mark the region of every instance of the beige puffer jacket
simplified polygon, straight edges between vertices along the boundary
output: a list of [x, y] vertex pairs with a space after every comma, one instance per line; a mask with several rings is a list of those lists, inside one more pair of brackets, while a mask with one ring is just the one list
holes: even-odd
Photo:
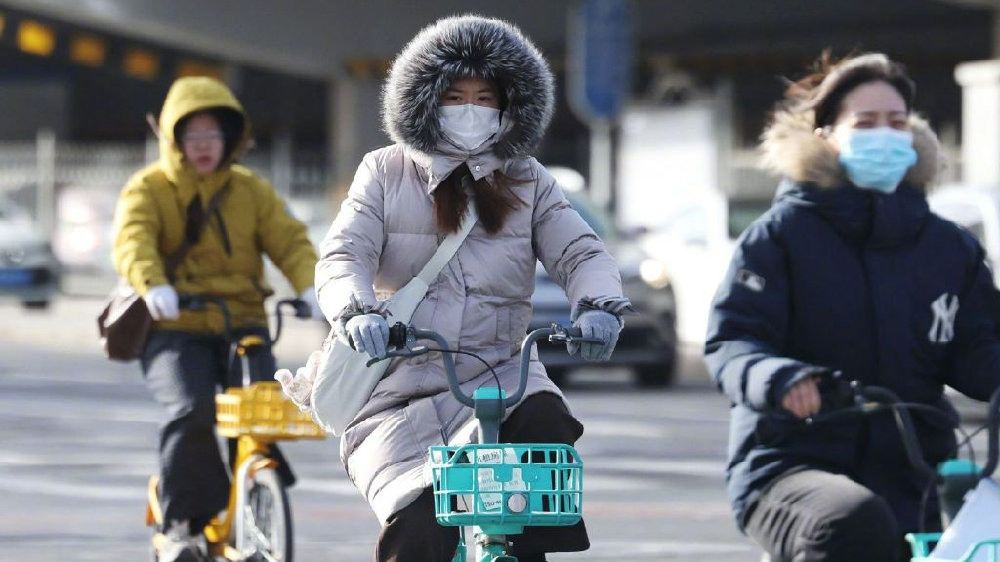
[[[567, 201], [552, 176], [525, 152], [537, 142], [551, 114], [551, 76], [539, 54], [506, 23], [474, 17], [449, 18], [423, 31], [397, 60], [386, 89], [386, 125], [397, 144], [367, 154], [359, 168], [347, 198], [322, 245], [315, 281], [322, 309], [335, 320], [347, 309], [352, 295], [357, 295], [367, 306], [383, 300], [410, 281], [429, 260], [444, 236], [436, 227], [432, 193], [442, 179], [464, 162], [477, 180], [498, 170], [522, 182], [511, 188], [524, 204], [509, 214], [501, 231], [490, 235], [478, 224], [428, 290], [412, 317], [412, 324], [440, 332], [452, 347], [476, 353], [493, 366], [509, 394], [517, 381], [519, 348], [531, 316], [531, 304], [537, 261], [564, 287], [572, 304], [588, 297], [622, 297], [619, 269], [603, 244]], [[393, 362], [368, 401], [342, 436], [341, 457], [353, 481], [383, 522], [431, 484], [427, 467], [428, 446], [468, 442], [475, 435], [471, 411], [451, 396], [439, 353]], [[514, 68], [503, 83], [529, 96], [508, 93], [503, 125], [496, 141], [472, 153], [461, 152], [440, 138], [440, 130], [430, 131], [431, 142], [406, 128], [415, 123], [437, 123], [437, 99], [451, 81], [412, 68], [428, 60], [445, 61], [438, 74], [451, 72], [447, 56], [458, 56], [485, 45], [500, 49], [506, 41], [505, 57], [490, 53], [470, 60], [499, 62]], [[466, 391], [494, 383], [492, 375], [473, 357], [456, 356], [457, 371]], [[544, 391], [562, 395], [537, 360], [532, 362], [526, 396]], [[443, 41], [472, 41], [472, 47], [461, 45], [436, 59], [422, 51], [439, 49]], [[492, 76], [504, 70], [485, 68], [478, 75]], [[493, 41], [477, 41], [476, 34], [494, 34]], [[511, 60], [511, 47], [525, 60]], [[403, 103], [409, 99], [424, 100], [423, 105]], [[516, 119], [532, 119], [527, 127]], [[414, 87], [428, 90], [415, 96]]]

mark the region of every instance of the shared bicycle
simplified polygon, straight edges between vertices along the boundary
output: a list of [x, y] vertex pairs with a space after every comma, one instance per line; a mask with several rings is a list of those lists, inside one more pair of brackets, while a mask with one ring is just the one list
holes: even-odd
[[[994, 392], [990, 401], [986, 428], [988, 432], [986, 464], [981, 468], [970, 460], [956, 457], [933, 467], [926, 462], [909, 411], [923, 411], [931, 415], [944, 416], [943, 412], [927, 404], [904, 402], [890, 390], [876, 386], [864, 386], [855, 382], [848, 385], [843, 381], [834, 381], [841, 387], [835, 394], [848, 398], [848, 405], [836, 408], [804, 420], [809, 424], [823, 423], [855, 415], [867, 415], [889, 411], [894, 417], [908, 462], [928, 487], [925, 500], [931, 488], [939, 486], [945, 515], [950, 525], [942, 532], [923, 532], [909, 533], [905, 537], [912, 550], [911, 562], [1000, 562], [1000, 524], [996, 523], [1000, 514], [1000, 501], [991, 505], [986, 531], [967, 532], [971, 517], [960, 517], [964, 505], [973, 501], [981, 488], [987, 493], [995, 493], [1000, 487], [992, 477], [1000, 459], [1000, 388]], [[971, 439], [977, 431], [965, 436], [959, 447], [967, 446], [971, 449]]]
[[[476, 562], [516, 562], [517, 558], [511, 554], [508, 536], [522, 533], [526, 526], [573, 526], [581, 519], [583, 495], [583, 463], [575, 448], [566, 444], [498, 443], [500, 427], [506, 410], [520, 401], [525, 392], [533, 344], [544, 337], [553, 342], [593, 343], [598, 340], [582, 338], [579, 329], [565, 328], [555, 324], [529, 333], [521, 346], [518, 388], [510, 396], [499, 386], [482, 386], [469, 395], [461, 389], [450, 349], [445, 339], [436, 332], [398, 323], [390, 328], [389, 349], [385, 358], [371, 359], [369, 363], [396, 357], [409, 357], [431, 352], [440, 352], [452, 394], [460, 403], [473, 409], [478, 425], [478, 443], [457, 446], [432, 446], [429, 451], [436, 517], [440, 525], [460, 527], [460, 541], [452, 562], [465, 562], [468, 553], [464, 527], [472, 527]], [[435, 343], [436, 347], [416, 344], [421, 340]]]
[[[278, 473], [278, 461], [272, 457], [270, 445], [280, 440], [323, 439], [327, 435], [311, 418], [283, 395], [280, 384], [273, 381], [252, 382], [250, 376], [250, 357], [263, 350], [267, 342], [259, 335], [248, 335], [237, 339], [233, 337], [229, 312], [224, 300], [218, 297], [181, 295], [181, 308], [204, 311], [211, 304], [222, 314], [225, 340], [230, 343], [230, 360], [238, 362], [242, 385], [231, 387], [216, 396], [217, 431], [220, 436], [236, 440], [235, 454], [231, 461], [232, 473], [228, 504], [203, 530], [208, 557], [232, 561], [289, 562], [293, 560], [293, 521], [286, 487]], [[154, 562], [165, 540], [163, 515], [159, 497], [159, 477], [150, 477], [147, 493], [146, 524], [153, 528], [152, 555]], [[275, 304], [276, 332], [270, 340], [275, 344], [281, 336], [283, 308], [291, 308], [297, 318], [309, 318], [309, 305], [298, 299], [285, 299]]]

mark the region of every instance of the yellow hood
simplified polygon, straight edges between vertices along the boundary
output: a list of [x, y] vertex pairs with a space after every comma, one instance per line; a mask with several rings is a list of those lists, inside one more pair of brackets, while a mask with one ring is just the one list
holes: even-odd
[[229, 167], [245, 149], [250, 136], [250, 122], [240, 103], [225, 84], [216, 79], [207, 77], [185, 77], [175, 81], [167, 94], [159, 119], [159, 144], [161, 165], [170, 180], [176, 184], [191, 182], [198, 183], [197, 176], [189, 163], [185, 161], [175, 134], [177, 125], [184, 117], [197, 112], [214, 108], [225, 108], [236, 112], [242, 119], [242, 131], [217, 171], [200, 180], [213, 184], [221, 184], [229, 175]]

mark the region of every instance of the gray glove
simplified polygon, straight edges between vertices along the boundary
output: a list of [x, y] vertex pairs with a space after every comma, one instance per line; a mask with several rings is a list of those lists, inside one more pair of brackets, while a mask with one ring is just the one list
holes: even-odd
[[385, 318], [378, 314], [363, 314], [352, 317], [345, 323], [345, 332], [353, 341], [354, 348], [358, 351], [366, 353], [373, 358], [385, 358], [389, 336], [389, 326]]
[[592, 338], [599, 339], [603, 343], [585, 343], [567, 342], [567, 349], [569, 354], [574, 354], [579, 349], [582, 357], [589, 361], [605, 361], [610, 358], [618, 339], [621, 328], [621, 323], [615, 315], [599, 310], [589, 310], [579, 315], [573, 326], [581, 329], [583, 338]]

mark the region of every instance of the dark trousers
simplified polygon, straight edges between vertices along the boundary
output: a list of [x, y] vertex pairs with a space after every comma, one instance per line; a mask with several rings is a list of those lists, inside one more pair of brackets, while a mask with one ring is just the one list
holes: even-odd
[[[141, 362], [144, 378], [153, 398], [167, 409], [168, 419], [161, 429], [159, 446], [160, 472], [160, 500], [165, 522], [188, 519], [192, 533], [203, 528], [213, 516], [226, 507], [229, 494], [229, 470], [222, 456], [215, 430], [216, 417], [215, 396], [221, 388], [242, 385], [242, 373], [239, 358], [230, 358], [230, 344], [220, 336], [176, 331], [154, 331], [149, 338]], [[236, 338], [251, 334], [263, 336], [268, 344], [249, 355], [250, 377], [252, 381], [272, 380], [276, 367], [266, 328], [236, 330]], [[279, 464], [279, 472], [286, 484], [291, 484], [295, 478], [277, 447], [272, 446], [272, 453]], [[235, 440], [230, 440], [229, 457], [234, 457]]]
[[745, 531], [771, 555], [772, 562], [883, 562], [908, 561], [910, 556], [892, 509], [883, 498], [847, 477], [818, 470], [804, 470], [780, 478], [762, 495], [746, 522]]
[[[455, 554], [459, 538], [458, 528], [440, 526], [436, 520], [431, 487], [427, 488], [416, 500], [391, 516], [380, 532], [376, 549], [376, 561], [381, 562], [449, 562]], [[499, 441], [517, 443], [559, 443], [573, 445], [582, 434], [583, 426], [571, 416], [561, 398], [551, 393], [540, 393], [527, 398], [508, 418], [501, 427]], [[583, 520], [571, 527], [528, 527], [523, 534], [507, 536], [512, 543], [511, 551], [522, 562], [537, 562], [545, 560], [544, 552], [574, 552], [589, 549], [589, 540]]]

